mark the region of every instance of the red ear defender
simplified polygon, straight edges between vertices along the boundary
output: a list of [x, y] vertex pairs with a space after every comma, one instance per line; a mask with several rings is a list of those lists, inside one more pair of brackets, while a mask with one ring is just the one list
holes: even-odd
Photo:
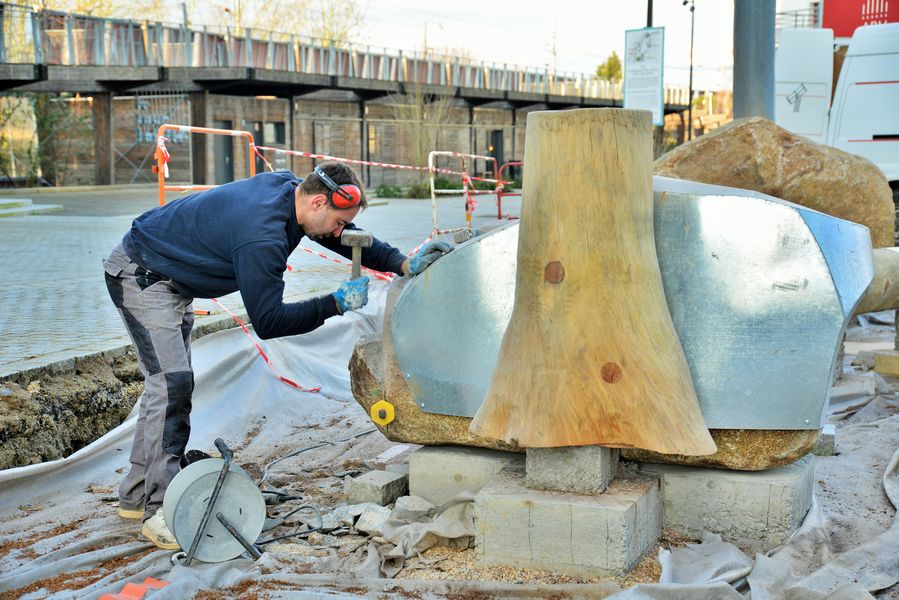
[[328, 199], [331, 204], [340, 209], [347, 209], [355, 207], [361, 202], [362, 196], [362, 192], [358, 186], [351, 184], [338, 185], [317, 165], [313, 172], [324, 184], [329, 190]]
[[337, 208], [346, 209], [356, 207], [360, 202], [362, 198], [362, 192], [357, 186], [350, 184], [346, 184], [341, 186], [330, 194], [330, 200]]

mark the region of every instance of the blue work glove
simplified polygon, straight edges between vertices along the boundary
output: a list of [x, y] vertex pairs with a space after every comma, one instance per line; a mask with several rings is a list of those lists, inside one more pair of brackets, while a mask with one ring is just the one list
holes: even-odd
[[368, 303], [368, 292], [369, 278], [364, 276], [342, 282], [337, 291], [333, 293], [338, 310], [341, 315], [348, 311], [360, 309]]
[[404, 272], [408, 275], [414, 276], [419, 274], [429, 267], [433, 263], [445, 254], [453, 250], [453, 246], [443, 241], [431, 241], [423, 246], [416, 254], [406, 261]]

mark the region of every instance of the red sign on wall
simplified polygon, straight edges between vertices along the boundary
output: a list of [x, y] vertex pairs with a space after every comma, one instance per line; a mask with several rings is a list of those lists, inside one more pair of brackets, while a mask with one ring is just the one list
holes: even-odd
[[833, 30], [835, 37], [851, 37], [857, 27], [872, 24], [899, 22], [899, 0], [823, 0], [822, 26]]

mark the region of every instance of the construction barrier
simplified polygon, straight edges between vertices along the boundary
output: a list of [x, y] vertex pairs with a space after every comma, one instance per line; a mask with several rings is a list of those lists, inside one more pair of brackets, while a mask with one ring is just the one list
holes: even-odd
[[[453, 151], [430, 151], [428, 157], [429, 180], [432, 204], [432, 221], [434, 231], [452, 232], [464, 229], [471, 229], [472, 214], [477, 206], [476, 195], [481, 194], [495, 194], [496, 190], [479, 190], [475, 188], [473, 181], [481, 181], [493, 183], [500, 189], [505, 182], [500, 181], [497, 162], [495, 157], [461, 153]], [[439, 230], [437, 211], [437, 195], [463, 195], [464, 201], [466, 227], [446, 230]], [[469, 161], [483, 160], [493, 165], [494, 178], [477, 177], [470, 175], [468, 167]], [[443, 173], [457, 175], [461, 177], [461, 188], [437, 188], [435, 178], [436, 173]], [[461, 167], [460, 171], [451, 171], [447, 169], [438, 169], [435, 165], [435, 159], [442, 156], [458, 159]]]
[[246, 138], [248, 142], [249, 158], [249, 177], [256, 175], [253, 157], [255, 150], [254, 138], [249, 131], [220, 129], [169, 124], [163, 124], [157, 130], [157, 146], [155, 152], [156, 165], [153, 166], [153, 172], [157, 174], [159, 205], [165, 205], [165, 191], [196, 191], [210, 189], [217, 186], [211, 185], [166, 185], [165, 180], [168, 176], [168, 162], [170, 162], [170, 155], [165, 145], [166, 139], [164, 135], [166, 131], [177, 131], [191, 133], [213, 135], [221, 135]]
[[[518, 166], [523, 166], [523, 161], [511, 161], [505, 163], [499, 167], [497, 178], [501, 181], [498, 181], [495, 188], [497, 208], [497, 219], [499, 220], [503, 219], [502, 208], [502, 197], [522, 197], [522, 192], [508, 192], [504, 191], [504, 186], [509, 181], [504, 181], [503, 172], [511, 167]], [[511, 219], [515, 219], [518, 217], [512, 217], [507, 215], [506, 218]]]

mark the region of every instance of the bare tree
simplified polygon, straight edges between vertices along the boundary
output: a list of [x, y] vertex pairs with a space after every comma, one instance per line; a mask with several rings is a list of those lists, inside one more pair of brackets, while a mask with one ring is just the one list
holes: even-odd
[[317, 0], [309, 7], [309, 22], [308, 31], [313, 37], [321, 39], [326, 46], [332, 42], [336, 45], [360, 41], [361, 35], [360, 31], [365, 19], [366, 11], [357, 0]]
[[210, 2], [203, 0], [192, 0], [192, 13], [196, 22], [222, 27], [228, 27], [237, 35], [242, 35], [246, 27], [258, 32], [274, 32], [289, 35], [299, 35], [318, 39], [327, 47], [332, 41], [337, 45], [359, 42], [366, 12], [363, 6], [356, 0], [214, 0]]
[[427, 91], [422, 84], [406, 84], [406, 93], [402, 95], [395, 95], [391, 97], [394, 116], [409, 153], [408, 158], [413, 165], [425, 165], [430, 151], [438, 147], [440, 127], [449, 122], [450, 113], [454, 105], [454, 99], [450, 96], [433, 94]]
[[40, 7], [44, 9], [98, 17], [106, 17], [113, 16], [121, 8], [118, 4], [116, 0], [41, 0]]

